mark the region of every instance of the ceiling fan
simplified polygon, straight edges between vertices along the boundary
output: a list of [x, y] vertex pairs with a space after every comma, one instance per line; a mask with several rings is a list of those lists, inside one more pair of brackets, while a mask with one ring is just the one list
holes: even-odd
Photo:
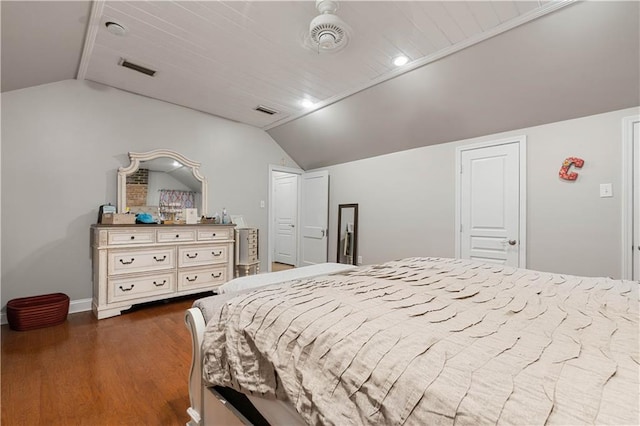
[[317, 16], [311, 21], [309, 28], [309, 36], [312, 46], [318, 53], [325, 52], [335, 52], [340, 50], [348, 44], [349, 36], [348, 28], [344, 21], [335, 14], [338, 8], [338, 2], [333, 0], [316, 0], [316, 7], [321, 14]]

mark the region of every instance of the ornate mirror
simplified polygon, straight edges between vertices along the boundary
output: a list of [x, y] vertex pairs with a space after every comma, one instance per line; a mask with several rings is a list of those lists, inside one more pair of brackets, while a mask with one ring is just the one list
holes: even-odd
[[190, 160], [178, 153], [170, 150], [156, 150], [142, 153], [129, 152], [130, 163], [129, 167], [121, 167], [118, 171], [118, 191], [117, 210], [122, 213], [129, 209], [132, 213], [144, 212], [160, 216], [166, 212], [173, 212], [187, 208], [197, 208], [199, 216], [206, 215], [207, 205], [207, 179], [200, 174], [200, 163]]
[[338, 207], [338, 236], [337, 259], [337, 263], [357, 265], [357, 252], [358, 230], [358, 204], [340, 204]]

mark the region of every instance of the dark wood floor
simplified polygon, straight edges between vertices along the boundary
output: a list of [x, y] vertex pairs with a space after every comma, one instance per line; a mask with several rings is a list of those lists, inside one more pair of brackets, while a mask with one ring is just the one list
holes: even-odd
[[91, 312], [71, 314], [63, 325], [22, 332], [13, 331], [3, 324], [1, 331], [1, 425], [20, 425], [183, 425], [190, 419], [186, 413], [189, 403], [187, 384], [191, 357], [191, 339], [183, 321], [184, 311], [190, 307], [194, 298], [144, 307], [117, 317], [97, 321]]

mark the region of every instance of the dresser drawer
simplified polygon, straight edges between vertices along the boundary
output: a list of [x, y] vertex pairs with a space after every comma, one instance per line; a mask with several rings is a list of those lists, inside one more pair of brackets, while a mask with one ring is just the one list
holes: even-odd
[[159, 270], [175, 268], [175, 250], [172, 246], [162, 248], [154, 248], [131, 250], [110, 250], [108, 256], [108, 275], [112, 275]]
[[197, 233], [197, 239], [200, 241], [209, 241], [224, 240], [228, 240], [232, 239], [232, 234], [233, 230], [230, 228], [222, 228], [218, 229], [214, 228], [208, 228], [206, 229], [199, 229]]
[[228, 253], [227, 246], [221, 245], [205, 245], [199, 246], [178, 247], [178, 263], [179, 267], [187, 267], [205, 265], [209, 265], [219, 263], [226, 263], [228, 260]]
[[109, 279], [108, 292], [108, 302], [112, 302], [121, 301], [145, 297], [155, 295], [175, 292], [175, 275], [172, 271], [150, 275], [127, 277], [121, 277]]
[[155, 231], [151, 229], [145, 230], [130, 230], [108, 231], [108, 245], [115, 245], [146, 244], [155, 242]]
[[196, 268], [185, 271], [178, 271], [178, 291], [204, 287], [210, 287], [214, 288], [221, 285], [227, 281], [227, 270], [226, 265], [220, 265], [220, 266], [205, 268]]
[[157, 241], [160, 243], [183, 242], [188, 242], [196, 240], [196, 231], [193, 229], [188, 229], [188, 230], [176, 228], [170, 229], [163, 229], [157, 231]]

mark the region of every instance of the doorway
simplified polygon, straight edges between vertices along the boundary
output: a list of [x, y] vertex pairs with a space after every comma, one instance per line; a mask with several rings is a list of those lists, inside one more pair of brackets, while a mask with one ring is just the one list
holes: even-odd
[[456, 150], [456, 243], [455, 247], [456, 257], [525, 268], [526, 264], [526, 135], [512, 138], [459, 147]]
[[622, 279], [640, 281], [640, 115], [623, 118], [623, 185], [622, 189], [623, 207], [622, 252]]
[[274, 271], [293, 268], [298, 264], [298, 232], [299, 192], [300, 177], [303, 171], [295, 169], [277, 168], [273, 165], [270, 169], [270, 227], [271, 243], [269, 265], [269, 270]]
[[304, 266], [328, 262], [328, 216], [329, 194], [329, 176], [328, 171], [324, 170], [312, 172], [305, 172], [298, 169], [269, 165], [269, 215], [268, 232], [269, 236], [268, 263], [269, 272], [281, 268]]

